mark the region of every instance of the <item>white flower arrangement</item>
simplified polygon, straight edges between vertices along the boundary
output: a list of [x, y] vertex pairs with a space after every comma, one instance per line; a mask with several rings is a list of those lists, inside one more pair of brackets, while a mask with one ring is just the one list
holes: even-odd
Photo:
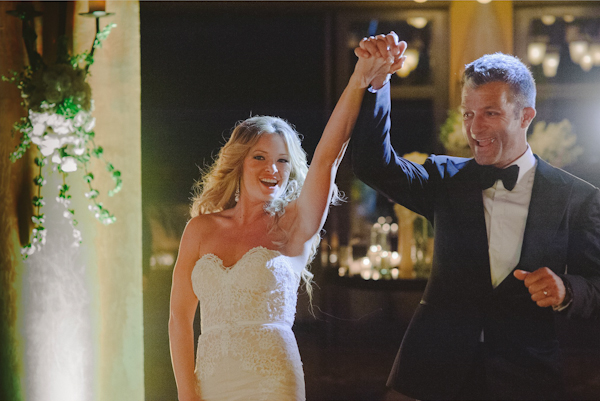
[[[20, 89], [23, 100], [22, 105], [27, 108], [28, 114], [13, 125], [13, 132], [21, 133], [21, 139], [16, 149], [10, 156], [12, 163], [22, 157], [33, 143], [39, 152], [39, 156], [34, 159], [40, 171], [33, 181], [37, 188], [37, 195], [31, 199], [35, 210], [32, 219], [34, 225], [30, 242], [21, 249], [22, 256], [26, 258], [42, 248], [46, 241], [45, 215], [41, 212], [45, 202], [41, 194], [41, 188], [46, 182], [43, 176], [44, 167], [50, 165], [63, 176], [63, 184], [58, 186], [57, 202], [63, 204], [65, 208], [63, 215], [70, 223], [73, 229], [74, 246], [79, 246], [82, 240], [80, 231], [76, 228], [77, 222], [74, 218], [74, 210], [70, 208], [71, 196], [68, 192], [70, 188], [66, 183], [68, 174], [82, 169], [89, 190], [84, 195], [92, 202], [88, 207], [102, 224], [112, 224], [116, 219], [97, 199], [99, 192], [91, 186], [94, 176], [89, 170], [92, 157], [103, 159], [115, 183], [115, 187], [107, 193], [110, 197], [115, 194], [122, 188], [121, 173], [103, 158], [103, 149], [94, 142], [95, 119], [92, 115], [93, 107], [91, 88], [87, 82], [88, 70], [93, 63], [93, 50], [70, 58], [63, 45], [63, 52], [59, 55], [57, 63], [49, 66], [45, 65], [40, 55], [31, 47], [31, 41], [25, 41], [32, 66], [25, 67], [21, 74], [13, 71], [10, 77], [1, 76], [3, 81], [13, 83]], [[110, 24], [97, 34], [92, 49], [99, 48], [115, 24]]]
[[582, 148], [576, 145], [577, 136], [572, 132], [572, 125], [566, 118], [558, 123], [547, 123], [543, 121], [538, 122], [534, 125], [532, 133], [528, 136], [528, 141], [533, 151], [543, 159], [557, 167], [563, 167], [574, 163], [583, 152]]
[[455, 110], [448, 110], [448, 117], [440, 129], [440, 140], [449, 155], [460, 157], [472, 157], [472, 153], [466, 137], [462, 130], [462, 122], [461, 113]]

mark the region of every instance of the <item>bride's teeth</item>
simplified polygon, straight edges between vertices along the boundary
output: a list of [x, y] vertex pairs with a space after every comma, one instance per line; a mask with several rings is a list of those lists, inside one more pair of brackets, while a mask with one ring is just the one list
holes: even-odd
[[277, 180], [267, 179], [261, 179], [261, 183], [262, 182], [269, 185], [275, 185], [277, 184]]

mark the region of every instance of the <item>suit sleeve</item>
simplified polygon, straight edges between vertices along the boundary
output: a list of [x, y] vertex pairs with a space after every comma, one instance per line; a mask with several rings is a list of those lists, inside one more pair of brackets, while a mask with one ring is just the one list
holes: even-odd
[[570, 241], [570, 251], [567, 272], [562, 278], [568, 282], [572, 290], [573, 299], [572, 303], [566, 310], [569, 318], [575, 317], [600, 319], [600, 191], [595, 187], [582, 203], [573, 226]]
[[424, 165], [411, 162], [398, 156], [390, 141], [391, 117], [390, 84], [386, 85], [375, 93], [367, 92], [364, 98], [360, 114], [355, 127], [351, 141], [351, 149], [352, 167], [355, 175], [368, 185], [381, 193], [389, 199], [429, 218], [432, 214], [432, 210], [427, 201], [427, 189], [430, 173], [426, 167], [432, 163], [429, 159]]

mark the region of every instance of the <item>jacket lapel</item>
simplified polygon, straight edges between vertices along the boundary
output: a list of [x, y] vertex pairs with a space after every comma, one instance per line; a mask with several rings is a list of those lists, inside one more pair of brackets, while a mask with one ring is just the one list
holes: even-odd
[[536, 169], [528, 215], [524, 235], [522, 250], [518, 268], [530, 271], [549, 264], [543, 260], [547, 250], [560, 225], [567, 207], [572, 185], [564, 181], [554, 168], [536, 155], [538, 162]]
[[448, 186], [449, 201], [452, 208], [449, 212], [455, 214], [453, 221], [460, 225], [461, 231], [466, 237], [469, 243], [468, 248], [471, 255], [468, 259], [475, 262], [469, 265], [464, 267], [473, 269], [470, 273], [473, 278], [477, 277], [478, 281], [489, 286], [489, 290], [492, 290], [490, 270], [487, 233], [485, 219], [482, 193], [479, 176], [476, 170], [476, 164], [474, 160], [470, 160], [465, 167], [460, 170], [452, 179]]

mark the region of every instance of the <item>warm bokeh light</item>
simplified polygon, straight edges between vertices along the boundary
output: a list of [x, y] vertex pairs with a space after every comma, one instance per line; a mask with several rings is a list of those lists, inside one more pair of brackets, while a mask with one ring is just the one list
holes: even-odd
[[426, 18], [422, 17], [415, 17], [413, 18], [409, 18], [407, 21], [408, 24], [418, 29], [422, 29], [423, 28], [427, 25], [428, 21]]
[[553, 52], [551, 53], [547, 53], [542, 64], [543, 68], [543, 72], [546, 77], [552, 77], [556, 76], [557, 71], [560, 60], [559, 52]]
[[547, 47], [545, 43], [539, 42], [529, 43], [527, 53], [529, 62], [533, 65], [537, 65], [541, 64], [544, 59], [546, 52], [546, 47]]
[[556, 20], [556, 17], [553, 15], [545, 15], [541, 17], [541, 20], [544, 25], [549, 26], [554, 24]]
[[581, 68], [585, 71], [590, 71], [593, 66], [593, 61], [592, 56], [588, 53], [587, 53], [582, 56], [580, 60], [580, 64]]
[[588, 51], [588, 42], [583, 40], [576, 40], [578, 41], [573, 41], [569, 43], [569, 51], [571, 59], [573, 62], [578, 64], [582, 58]]
[[403, 66], [397, 73], [401, 77], [405, 77], [409, 75], [417, 66], [419, 61], [419, 52], [415, 49], [407, 49], [405, 52], [406, 59]]

